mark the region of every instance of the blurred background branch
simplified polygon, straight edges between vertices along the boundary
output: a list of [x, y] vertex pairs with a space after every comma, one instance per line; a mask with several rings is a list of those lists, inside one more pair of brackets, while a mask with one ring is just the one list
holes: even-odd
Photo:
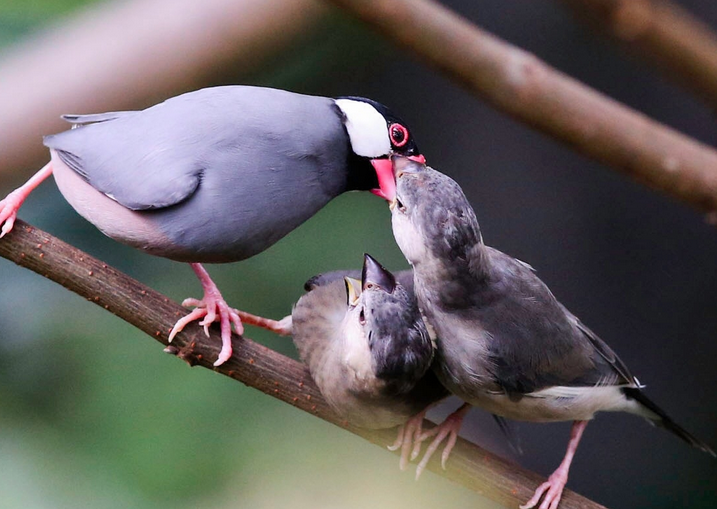
[[231, 65], [247, 73], [295, 41], [320, 19], [326, 8], [314, 0], [131, 0], [99, 4], [14, 48], [0, 63], [0, 174], [39, 164], [47, 154], [41, 142], [43, 135], [63, 130], [65, 126], [59, 115], [66, 113], [85, 113], [145, 107], [178, 93], [196, 88], [218, 74], [216, 69]]
[[505, 42], [483, 30], [439, 4], [430, 0], [329, 0], [367, 23], [392, 41], [410, 50], [425, 62], [437, 68], [500, 110], [572, 147], [579, 152], [629, 175], [643, 183], [681, 200], [710, 215], [717, 210], [717, 151], [666, 126], [594, 90], [551, 67], [533, 55]]
[[667, 0], [561, 0], [577, 18], [599, 31], [611, 36], [625, 48], [647, 58], [661, 69], [667, 78], [676, 82], [695, 93], [717, 112], [717, 36], [709, 26], [680, 6]]
[[[168, 333], [179, 316], [186, 314], [186, 310], [166, 297], [84, 252], [22, 221], [18, 221], [14, 229], [0, 243], [0, 255], [57, 283], [111, 312], [166, 346]], [[219, 367], [212, 366], [222, 341], [215, 329], [208, 338], [200, 327], [192, 326], [177, 336], [165, 351], [173, 353], [191, 365], [198, 365], [225, 375], [354, 433], [384, 448], [395, 441], [397, 429], [381, 430], [367, 430], [353, 426], [336, 415], [323, 399], [303, 364], [245, 338], [234, 337], [234, 355]], [[535, 489], [544, 479], [529, 471], [463, 439], [458, 440], [445, 471], [440, 467], [440, 453], [434, 456], [428, 466], [430, 470], [507, 507], [516, 507], [530, 498]], [[561, 502], [562, 509], [600, 509], [604, 507], [566, 489]], [[426, 420], [426, 429], [433, 425]]]

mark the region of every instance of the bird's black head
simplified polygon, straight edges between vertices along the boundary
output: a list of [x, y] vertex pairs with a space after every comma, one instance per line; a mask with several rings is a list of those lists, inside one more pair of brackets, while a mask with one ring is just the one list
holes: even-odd
[[421, 316], [414, 296], [406, 291], [396, 280], [394, 276], [369, 255], [365, 254], [360, 293], [347, 283], [349, 295], [349, 320], [357, 320], [357, 329], [368, 344], [375, 376], [384, 382], [388, 394], [400, 394], [410, 391], [428, 370], [433, 356], [433, 345]]
[[348, 188], [362, 190], [379, 189], [382, 176], [377, 166], [375, 171], [371, 169], [372, 162], [378, 160], [387, 161], [392, 154], [399, 154], [425, 163], [425, 159], [420, 152], [413, 136], [406, 123], [384, 105], [366, 98], [350, 96], [336, 99], [336, 103], [344, 124], [352, 150], [349, 156], [349, 177]]

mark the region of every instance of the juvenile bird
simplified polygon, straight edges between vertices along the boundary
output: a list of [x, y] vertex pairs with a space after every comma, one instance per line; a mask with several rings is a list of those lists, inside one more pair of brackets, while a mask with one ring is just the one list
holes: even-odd
[[411, 290], [412, 278], [410, 271], [401, 272], [395, 277], [366, 253], [360, 281], [336, 272], [312, 278], [305, 286], [307, 291], [294, 306], [292, 314], [279, 321], [271, 320], [240, 312], [244, 323], [263, 327], [283, 335], [291, 335], [301, 357], [325, 399], [338, 414], [356, 426], [372, 429], [389, 428], [406, 424], [399, 433], [395, 448], [402, 447], [402, 466], [405, 466], [413, 439], [420, 434], [420, 425], [426, 408], [449, 394], [430, 369], [434, 351], [434, 346], [422, 319]]
[[379, 185], [370, 160], [396, 153], [423, 160], [405, 123], [379, 103], [363, 98], [351, 97], [335, 99], [298, 94], [274, 89], [248, 86], [226, 86], [202, 89], [175, 97], [144, 110], [63, 116], [74, 129], [44, 138], [44, 144], [50, 149], [51, 161], [22, 186], [0, 201], [0, 238], [11, 230], [19, 207], [33, 189], [52, 173], [63, 196], [77, 211], [109, 237], [155, 255], [190, 263], [205, 290], [202, 300], [188, 299], [183, 303], [196, 309], [178, 321], [170, 335], [170, 340], [189, 322], [200, 319], [206, 331], [215, 319], [220, 322], [223, 345], [215, 365], [225, 362], [231, 355], [231, 325], [242, 334], [241, 318], [227, 304], [202, 264], [238, 261], [262, 252], [313, 215], [331, 199], [348, 190], [369, 190]]
[[[555, 471], [522, 508], [535, 507], [541, 500], [540, 509], [554, 509], [558, 506], [572, 460], [587, 422], [599, 411], [622, 411], [636, 414], [670, 431], [691, 445], [714, 456], [713, 450], [676, 423], [644, 394], [641, 385], [611, 348], [559, 303], [530, 266], [484, 244], [474, 211], [456, 181], [422, 164], [400, 157], [393, 157], [395, 180], [382, 187], [382, 194], [390, 203], [393, 232], [398, 245], [413, 268], [415, 291], [424, 318], [435, 330], [438, 339], [434, 368], [441, 382], [454, 394], [471, 404], [506, 418], [535, 422], [574, 421], [565, 458]], [[462, 414], [446, 424], [451, 433], [457, 433]]]

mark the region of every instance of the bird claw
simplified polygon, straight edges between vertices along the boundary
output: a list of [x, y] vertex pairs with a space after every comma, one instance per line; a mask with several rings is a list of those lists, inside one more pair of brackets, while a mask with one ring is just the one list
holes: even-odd
[[550, 476], [548, 480], [539, 486], [530, 500], [524, 504], [519, 506], [522, 509], [532, 509], [543, 497], [543, 501], [540, 505], [539, 509], [557, 509], [561, 499], [562, 493], [567, 481], [567, 476], [563, 476], [557, 472]]
[[420, 451], [420, 443], [433, 436], [435, 437], [427, 449], [416, 470], [416, 481], [425, 469], [432, 456], [444, 440], [448, 437], [446, 444], [443, 449], [441, 457], [441, 466], [445, 470], [447, 461], [454, 446], [457, 440], [464, 416], [470, 408], [469, 404], [464, 404], [457, 410], [450, 415], [439, 425], [421, 434], [416, 440]]
[[222, 346], [214, 366], [219, 366], [228, 360], [232, 354], [231, 335], [233, 326], [238, 335], [242, 335], [244, 331], [242, 323], [237, 311], [229, 307], [218, 291], [205, 291], [204, 298], [200, 300], [189, 298], [185, 299], [182, 304], [187, 307], [195, 307], [190, 313], [178, 320], [171, 331], [168, 340], [170, 344], [173, 339], [187, 324], [197, 320], [202, 319], [198, 324], [204, 329], [205, 334], [209, 337], [209, 326], [216, 321], [220, 322]]
[[420, 444], [417, 442], [422, 433], [422, 423], [425, 416], [426, 410], [425, 410], [411, 418], [398, 429], [398, 435], [396, 440], [391, 446], [387, 446], [388, 450], [395, 451], [401, 448], [401, 455], [399, 465], [400, 470], [405, 470], [410, 460], [415, 458], [411, 451], [417, 446], [420, 452]]
[[12, 230], [17, 216], [17, 212], [24, 200], [25, 196], [17, 192], [20, 190], [15, 190], [9, 194], [6, 198], [0, 201], [0, 223], [2, 227], [0, 230], [0, 238], [3, 237]]

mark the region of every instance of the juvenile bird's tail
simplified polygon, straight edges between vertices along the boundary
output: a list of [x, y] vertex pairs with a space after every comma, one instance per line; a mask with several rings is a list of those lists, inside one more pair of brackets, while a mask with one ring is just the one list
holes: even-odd
[[638, 388], [623, 388], [622, 390], [627, 398], [634, 400], [644, 407], [648, 412], [643, 415], [656, 425], [664, 428], [670, 431], [692, 446], [701, 450], [717, 458], [717, 455], [708, 445], [697, 438], [683, 428], [674, 421], [660, 408], [654, 403]]

